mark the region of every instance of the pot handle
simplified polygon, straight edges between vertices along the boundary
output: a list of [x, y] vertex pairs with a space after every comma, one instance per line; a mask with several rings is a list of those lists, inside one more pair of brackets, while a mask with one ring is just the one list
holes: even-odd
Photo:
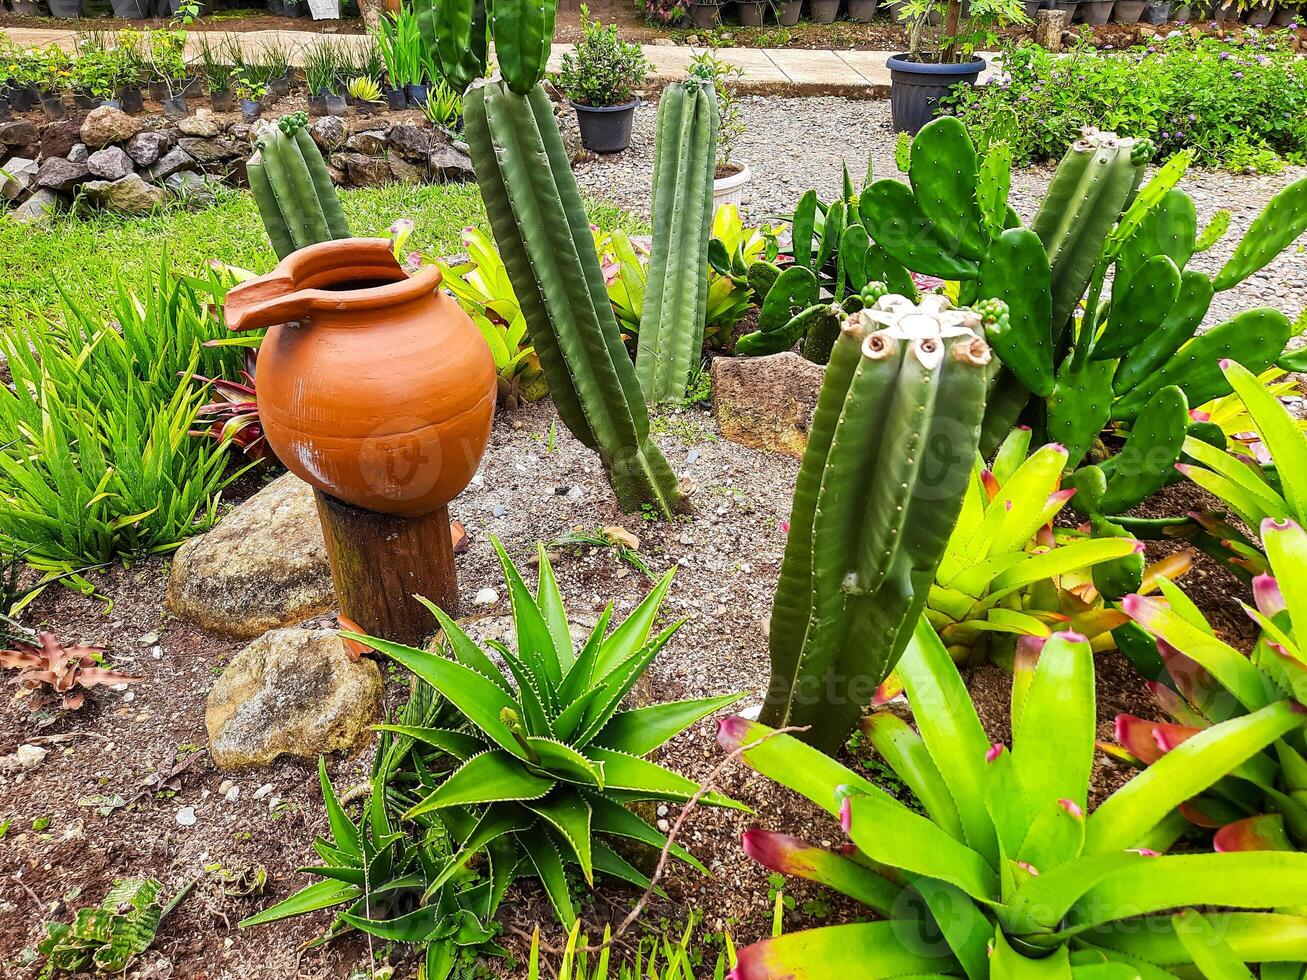
[[288, 273], [275, 269], [264, 276], [239, 284], [228, 291], [225, 303], [225, 315], [228, 329], [234, 332], [270, 327], [278, 324], [301, 319], [308, 314], [313, 298], [318, 292], [314, 290], [297, 290], [294, 278]]

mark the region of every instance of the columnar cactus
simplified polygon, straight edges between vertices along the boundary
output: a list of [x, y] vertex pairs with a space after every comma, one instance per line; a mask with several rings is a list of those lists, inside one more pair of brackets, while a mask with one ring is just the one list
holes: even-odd
[[682, 396], [688, 376], [697, 362], [703, 342], [707, 301], [707, 254], [712, 222], [712, 189], [715, 166], [718, 119], [716, 96], [711, 80], [693, 78], [666, 86], [660, 100], [653, 177], [653, 244], [638, 342], [636, 371], [644, 397], [654, 403]]
[[788, 541], [773, 609], [769, 640], [773, 670], [763, 719], [769, 724], [811, 725], [803, 739], [825, 750], [836, 750], [852, 730], [877, 685], [893, 667], [912, 632], [954, 525], [977, 446], [991, 358], [979, 312], [951, 309], [943, 296], [927, 296], [920, 307], [902, 296], [884, 294], [844, 324], [831, 355], [795, 491]]
[[[420, 32], [433, 64], [446, 84], [458, 92], [463, 92], [474, 79], [484, 74], [487, 66], [489, 42], [489, 28], [487, 6], [484, 0], [412, 0], [412, 9], [416, 15]], [[504, 7], [517, 7], [516, 0], [506, 0]], [[552, 12], [554, 5], [546, 4]]]
[[628, 511], [650, 506], [667, 516], [681, 504], [677, 478], [649, 435], [647, 409], [609, 301], [589, 225], [548, 97], [538, 85], [522, 96], [498, 79], [475, 83], [465, 95], [465, 134], [491, 227], [559, 413], [571, 433], [600, 456], [622, 507]]
[[282, 117], [276, 126], [260, 123], [255, 139], [256, 152], [247, 164], [248, 180], [263, 223], [279, 260], [307, 245], [350, 236], [341, 205], [320, 152], [305, 128], [307, 116], [298, 113]]

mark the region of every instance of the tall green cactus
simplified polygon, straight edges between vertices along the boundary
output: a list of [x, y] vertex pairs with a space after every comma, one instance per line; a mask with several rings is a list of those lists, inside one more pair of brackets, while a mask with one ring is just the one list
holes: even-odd
[[712, 189], [715, 166], [718, 119], [716, 94], [710, 79], [692, 78], [667, 85], [660, 99], [653, 176], [653, 246], [638, 340], [636, 371], [643, 394], [651, 403], [670, 400], [683, 395], [689, 374], [696, 365], [703, 342], [707, 302], [707, 254], [712, 222]]
[[609, 301], [589, 224], [548, 97], [538, 85], [523, 96], [498, 79], [474, 83], [465, 95], [465, 136], [494, 235], [561, 419], [578, 439], [599, 454], [623, 509], [630, 511], [649, 505], [665, 516], [677, 509], [681, 499], [676, 476], [649, 436], [647, 409]]
[[[446, 84], [461, 94], [477, 78], [486, 72], [489, 42], [488, 14], [485, 0], [411, 0], [421, 35], [436, 67]], [[517, 0], [505, 0], [505, 6], [516, 5]]]
[[320, 152], [305, 127], [307, 116], [298, 113], [282, 117], [276, 126], [261, 123], [255, 135], [256, 152], [247, 164], [247, 175], [259, 214], [279, 260], [307, 245], [350, 236], [341, 205]]
[[788, 539], [774, 604], [769, 638], [772, 672], [763, 719], [769, 724], [810, 725], [803, 739], [829, 752], [840, 748], [881, 680], [890, 672], [912, 633], [956, 519], [979, 438], [991, 352], [979, 334], [981, 316], [969, 310], [950, 310], [944, 297], [928, 296], [919, 308], [900, 295], [884, 295], [845, 324], [833, 348], [796, 485]]

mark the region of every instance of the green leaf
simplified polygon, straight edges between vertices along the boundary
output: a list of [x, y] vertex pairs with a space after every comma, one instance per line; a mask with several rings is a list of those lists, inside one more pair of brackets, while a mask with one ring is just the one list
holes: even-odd
[[293, 917], [342, 904], [359, 897], [360, 893], [356, 887], [333, 880], [325, 880], [305, 887], [284, 901], [240, 922], [239, 927], [245, 928]]
[[562, 862], [557, 849], [547, 834], [522, 834], [518, 838], [543, 885], [561, 924], [569, 931], [577, 921], [576, 912], [571, 899]]
[[[1307, 917], [1276, 913], [1225, 911], [1220, 913], [1221, 939], [1241, 961], [1262, 963], [1263, 977], [1273, 964], [1290, 963], [1299, 966], [1307, 961]], [[1101, 927], [1093, 932], [1093, 944], [1128, 956], [1167, 966], [1193, 963], [1193, 957], [1175, 932], [1172, 915], [1128, 919], [1118, 924]]]
[[1055, 634], [1043, 645], [1013, 738], [1013, 762], [1025, 799], [1037, 804], [1064, 799], [1071, 800], [1083, 810], [1087, 804], [1087, 791], [1093, 766], [1096, 719], [1093, 654], [1087, 641], [1071, 641], [1066, 634]]
[[497, 666], [489, 658], [478, 644], [442, 609], [434, 603], [422, 596], [416, 598], [436, 617], [441, 627], [443, 639], [449, 646], [456, 660], [492, 681], [504, 693], [511, 696], [513, 692], [512, 687]]
[[[587, 750], [587, 756], [604, 765], [605, 783], [607, 789], [630, 791], [652, 799], [686, 801], [700, 789], [697, 783], [652, 762], [612, 750], [591, 746]], [[749, 810], [745, 805], [716, 793], [707, 793], [701, 799], [707, 804]]]
[[940, 945], [912, 935], [915, 922], [898, 920], [833, 926], [795, 932], [764, 940], [739, 951], [735, 976], [742, 980], [765, 980], [770, 977], [791, 980], [829, 980], [834, 977], [848, 977], [860, 980], [889, 980], [893, 978], [960, 976], [962, 971], [955, 958], [944, 952], [933, 955], [927, 951]]
[[1172, 917], [1177, 936], [1207, 980], [1254, 980], [1254, 976], [1221, 938], [1205, 917], [1190, 908]]
[[525, 741], [538, 758], [534, 765], [559, 780], [602, 789], [604, 785], [603, 766], [594, 762], [572, 747], [556, 740], [528, 736]]
[[[492, 536], [492, 543], [498, 555], [508, 587], [516, 630], [518, 655], [533, 675], [545, 708], [552, 713], [557, 691], [562, 678], [561, 661], [551, 631], [533, 597], [499, 540]], [[567, 644], [570, 652], [570, 633]]]
[[[625, 807], [598, 794], [590, 793], [585, 795], [592, 809], [592, 825], [594, 832], [615, 835], [646, 844], [658, 850], [662, 849], [666, 842], [666, 837], [630, 810]], [[679, 844], [673, 843], [669, 853], [693, 867], [704, 875], [709, 875], [708, 870], [692, 854]]]
[[345, 912], [339, 914], [340, 919], [368, 934], [389, 940], [410, 943], [420, 943], [429, 937], [440, 926], [440, 916], [438, 908], [434, 906], [422, 906], [406, 914], [390, 920], [376, 920]]
[[904, 721], [888, 711], [879, 711], [864, 718], [862, 727], [878, 753], [912, 791], [933, 821], [956, 839], [961, 840], [964, 836], [956, 805], [920, 736]]
[[335, 846], [339, 849], [355, 857], [360, 855], [358, 830], [345, 813], [337, 798], [326, 771], [325, 758], [320, 755], [318, 759], [320, 785]]
[[663, 703], [616, 713], [595, 737], [592, 744], [637, 756], [645, 756], [707, 716], [741, 699], [745, 695], [741, 693], [707, 698]]
[[590, 682], [604, 679], [609, 673], [638, 653], [648, 641], [654, 620], [676, 572], [675, 565], [654, 587], [630, 615], [604, 639], [598, 651]]
[[593, 868], [591, 838], [591, 809], [585, 800], [574, 791], [560, 790], [539, 801], [526, 804], [527, 808], [544, 818], [562, 837], [575, 855], [587, 883], [593, 887]]
[[471, 758], [453, 773], [430, 794], [405, 814], [405, 819], [411, 819], [421, 814], [446, 807], [540, 799], [556, 785], [556, 780], [532, 774], [515, 756], [501, 750], [493, 750]]
[[566, 611], [556, 578], [543, 543], [538, 543], [538, 564], [539, 570], [536, 602], [549, 631], [560, 664], [561, 676], [565, 676], [576, 659]]
[[434, 747], [460, 761], [465, 761], [478, 753], [485, 751], [486, 745], [483, 741], [467, 733], [445, 729], [393, 724], [379, 724], [373, 726], [374, 730], [397, 733]]

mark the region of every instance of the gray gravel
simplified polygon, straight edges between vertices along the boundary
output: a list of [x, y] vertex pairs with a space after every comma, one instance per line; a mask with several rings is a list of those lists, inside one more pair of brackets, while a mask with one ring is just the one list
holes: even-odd
[[[858, 182], [866, 171], [869, 151], [877, 177], [900, 177], [894, 162], [895, 137], [891, 129], [889, 102], [830, 98], [787, 98], [757, 96], [740, 98], [745, 130], [734, 157], [749, 166], [753, 176], [745, 191], [744, 214], [755, 222], [788, 211], [804, 190], [815, 187], [824, 200], [839, 193], [843, 161]], [[1230, 232], [1208, 253], [1195, 257], [1190, 266], [1211, 274], [1223, 263], [1266, 201], [1285, 186], [1307, 175], [1307, 168], [1289, 167], [1277, 175], [1239, 175], [1215, 171], [1191, 171], [1179, 186], [1194, 198], [1201, 223], [1223, 207], [1233, 212]], [[651, 102], [638, 108], [631, 149], [621, 154], [582, 163], [577, 168], [578, 181], [588, 193], [612, 201], [640, 214], [648, 216], [657, 106]], [[1294, 318], [1307, 306], [1307, 255], [1299, 245], [1238, 287], [1216, 298], [1208, 325], [1244, 309], [1261, 305], [1275, 306]], [[1014, 175], [1011, 203], [1027, 221], [1037, 208], [1053, 169], [1035, 166]]]

